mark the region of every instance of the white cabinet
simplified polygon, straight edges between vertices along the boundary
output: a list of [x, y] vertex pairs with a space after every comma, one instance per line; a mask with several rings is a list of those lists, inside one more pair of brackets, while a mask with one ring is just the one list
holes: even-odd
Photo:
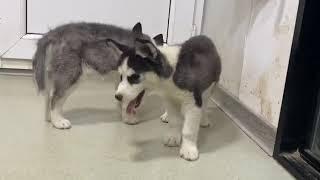
[[140, 22], [142, 23], [144, 32], [151, 35], [157, 35], [155, 34], [163, 33], [166, 38], [168, 24], [170, 4], [170, 0], [92, 0], [27, 0], [27, 33], [33, 33], [42, 34], [55, 27], [62, 24], [72, 22], [79, 22], [83, 21], [88, 22], [96, 22], [119, 25], [119, 26], [131, 28], [135, 23]]
[[201, 22], [204, 0], [11, 0], [5, 2], [6, 6], [0, 6], [0, 68], [20, 68], [27, 69], [31, 68], [31, 60], [36, 47], [35, 45], [37, 40], [43, 34], [61, 24], [73, 22], [95, 22], [112, 24], [128, 28], [132, 28], [135, 23], [142, 22], [143, 32], [152, 36], [161, 33], [163, 34], [168, 44], [176, 44], [184, 41], [193, 35], [200, 34], [201, 28]]

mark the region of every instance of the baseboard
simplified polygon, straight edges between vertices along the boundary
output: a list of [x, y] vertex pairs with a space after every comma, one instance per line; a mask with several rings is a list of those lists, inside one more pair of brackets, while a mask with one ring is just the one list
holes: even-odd
[[19, 70], [17, 69], [26, 70], [32, 70], [32, 60], [30, 59], [18, 59], [8, 58], [2, 57], [1, 60], [0, 64], [0, 68], [7, 69], [15, 69]]
[[0, 75], [7, 75], [22, 76], [31, 76], [33, 75], [33, 71], [32, 70], [24, 69], [14, 69], [4, 68], [0, 68]]
[[269, 124], [264, 120], [253, 113], [236, 98], [234, 97], [222, 88], [218, 86], [213, 94], [212, 99], [219, 107], [223, 111], [232, 119], [239, 128], [243, 131], [254, 141], [269, 155], [272, 156], [276, 137], [276, 131], [273, 126]]

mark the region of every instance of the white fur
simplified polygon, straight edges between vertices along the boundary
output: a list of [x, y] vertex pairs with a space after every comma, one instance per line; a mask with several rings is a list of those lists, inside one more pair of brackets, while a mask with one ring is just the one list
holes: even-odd
[[183, 140], [181, 145], [180, 154], [181, 157], [187, 160], [194, 160], [198, 159], [199, 154], [198, 152], [197, 145], [198, 133], [202, 116], [202, 109], [196, 106], [194, 100], [190, 101], [186, 101], [182, 106], [182, 112], [184, 116], [184, 120], [185, 120], [182, 131], [182, 136]]
[[[162, 95], [165, 100], [165, 104], [167, 112], [161, 116], [161, 121], [168, 121], [169, 127], [169, 132], [164, 137], [164, 144], [168, 146], [177, 146], [181, 145], [180, 150], [180, 156], [187, 160], [194, 160], [198, 159], [199, 155], [197, 144], [198, 133], [200, 125], [205, 127], [209, 126], [209, 121], [203, 113], [205, 112], [206, 105], [209, 98], [206, 96], [210, 95], [211, 89], [214, 85], [207, 90], [203, 95], [203, 102], [204, 106], [201, 108], [196, 105], [193, 94], [188, 91], [180, 89], [174, 84], [171, 77], [167, 79], [161, 79], [153, 72], [144, 73], [144, 79], [140, 84], [131, 85], [125, 81], [123, 76], [123, 81], [119, 84], [117, 92], [121, 92], [124, 98], [131, 100], [137, 96], [144, 88], [153, 91], [157, 91], [157, 93]], [[164, 54], [172, 67], [175, 68], [177, 61], [180, 48], [179, 46], [168, 46], [166, 47], [158, 47], [160, 51]], [[168, 119], [174, 110], [180, 111], [185, 119], [182, 127], [181, 122], [176, 118]], [[125, 61], [119, 68], [119, 73], [123, 75], [130, 74], [133, 70], [127, 67], [127, 61]]]
[[[171, 147], [178, 146], [181, 144], [182, 137], [181, 136], [181, 125], [180, 127], [181, 122], [176, 118], [172, 118], [168, 123], [169, 127], [169, 131], [164, 135], [163, 143], [167, 146]], [[176, 105], [172, 99], [167, 97], [168, 96], [163, 96], [164, 101], [167, 112], [167, 116], [170, 114], [177, 113], [175, 112], [180, 111], [178, 106], [176, 106]]]
[[136, 124], [139, 122], [137, 118], [135, 116], [127, 114], [126, 109], [130, 101], [134, 99], [138, 96], [139, 93], [143, 91], [143, 87], [139, 84], [130, 84], [127, 79], [127, 78], [133, 74], [134, 74], [134, 70], [128, 67], [127, 64], [127, 60], [126, 58], [121, 66], [119, 66], [118, 71], [122, 76], [122, 80], [121, 83], [120, 81], [116, 90], [116, 95], [119, 94], [121, 94], [123, 96], [121, 108], [122, 121], [128, 124]]
[[[127, 64], [127, 60], [128, 59], [124, 60], [123, 66], [120, 66], [118, 69], [119, 72], [122, 76], [122, 81], [120, 82], [116, 91], [116, 94], [120, 94], [124, 97], [123, 102], [125, 103], [129, 103], [130, 100], [132, 100], [137, 97], [137, 96], [143, 89], [143, 87], [141, 85], [137, 84], [131, 84], [129, 83], [127, 78], [133, 74], [134, 74], [134, 70], [128, 67]], [[127, 90], [130, 89], [130, 91]]]
[[181, 47], [179, 46], [158, 46], [157, 48], [165, 55], [168, 61], [171, 66], [175, 67], [177, 62], [179, 52]]

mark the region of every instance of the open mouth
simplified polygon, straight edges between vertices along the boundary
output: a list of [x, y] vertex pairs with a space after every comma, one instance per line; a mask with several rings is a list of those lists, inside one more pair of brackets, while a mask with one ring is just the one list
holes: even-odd
[[136, 110], [140, 105], [143, 97], [145, 93], [145, 90], [144, 90], [140, 92], [136, 98], [129, 102], [129, 103], [126, 110], [127, 112], [127, 114], [136, 114]]

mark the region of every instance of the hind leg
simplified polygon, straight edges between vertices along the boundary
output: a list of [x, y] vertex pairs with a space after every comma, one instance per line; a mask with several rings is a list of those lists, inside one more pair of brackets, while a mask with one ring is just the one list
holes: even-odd
[[206, 97], [208, 98], [203, 98], [202, 116], [201, 120], [200, 125], [202, 128], [206, 128], [210, 126], [211, 124], [209, 119], [208, 106], [208, 105], [210, 101], [210, 99], [209, 99], [210, 97]]
[[68, 97], [69, 97], [76, 87], [75, 82], [71, 84], [64, 84], [63, 86], [55, 85], [55, 89], [52, 94], [50, 106], [51, 106], [50, 112], [51, 122], [55, 128], [60, 129], [67, 129], [71, 128], [71, 124], [69, 120], [63, 117], [63, 106]]
[[203, 114], [200, 125], [203, 128], [209, 127], [211, 124], [209, 115], [208, 111], [208, 106], [210, 102], [210, 98], [211, 98], [213, 92], [216, 85], [216, 83], [213, 83], [205, 92], [204, 90], [203, 97], [203, 106], [202, 108]]
[[45, 120], [49, 122], [51, 121], [51, 114], [50, 116], [51, 108], [51, 96], [50, 91], [46, 91], [45, 94]]
[[179, 146], [181, 143], [181, 121], [178, 117], [174, 117], [173, 114], [177, 112], [180, 107], [180, 104], [177, 108], [177, 104], [175, 104], [169, 99], [165, 98], [165, 105], [166, 111], [164, 115], [167, 116], [169, 115], [171, 119], [168, 122], [167, 120], [169, 128], [165, 135], [164, 134], [163, 142], [165, 146], [172, 147]]
[[51, 77], [52, 81], [53, 89], [52, 95], [50, 99], [50, 106], [51, 106], [50, 110], [51, 122], [53, 126], [59, 129], [67, 129], [72, 127], [70, 121], [63, 117], [63, 106], [65, 102], [69, 95], [74, 91], [75, 85], [82, 73], [81, 59], [75, 54], [71, 52], [66, 50], [65, 53], [61, 53], [55, 58], [57, 60], [52, 63]]
[[51, 122], [54, 127], [58, 129], [67, 129], [71, 128], [71, 124], [70, 121], [63, 117], [63, 105], [65, 102], [67, 98], [67, 95], [63, 94], [65, 95], [61, 96], [53, 95], [53, 98], [55, 102], [52, 108], [51, 109], [50, 113], [51, 117]]

